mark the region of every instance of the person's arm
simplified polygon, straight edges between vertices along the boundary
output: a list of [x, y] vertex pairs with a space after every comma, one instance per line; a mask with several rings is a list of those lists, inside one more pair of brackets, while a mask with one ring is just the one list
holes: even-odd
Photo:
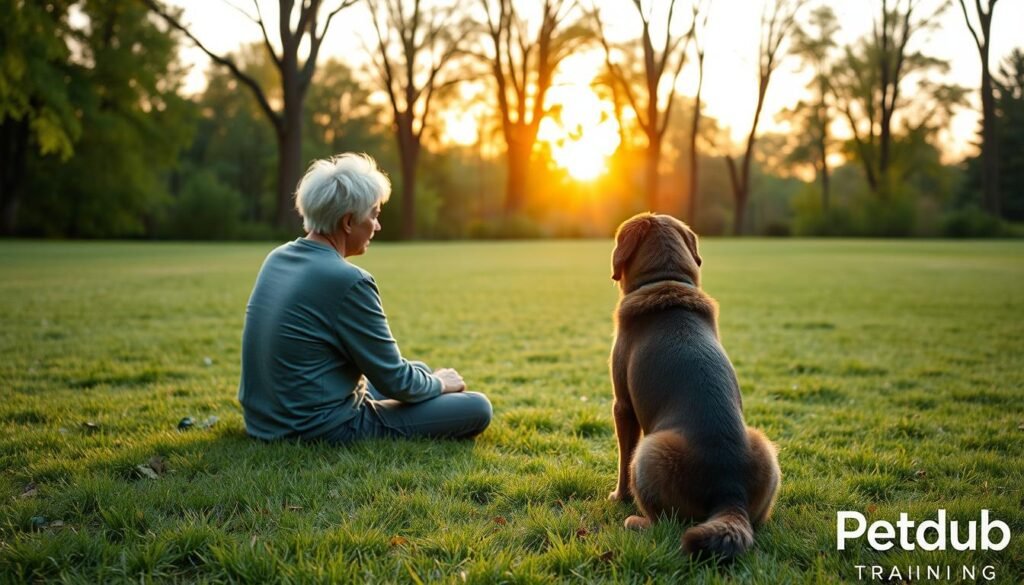
[[391, 332], [382, 307], [377, 287], [371, 279], [364, 278], [356, 282], [345, 296], [337, 317], [338, 339], [355, 364], [377, 390], [386, 396], [404, 402], [419, 402], [442, 394], [442, 381], [436, 376], [413, 366], [401, 356], [399, 348]]

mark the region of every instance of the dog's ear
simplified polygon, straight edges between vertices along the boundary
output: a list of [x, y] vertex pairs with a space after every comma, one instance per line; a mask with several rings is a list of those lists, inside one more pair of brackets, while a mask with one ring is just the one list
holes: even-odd
[[631, 259], [642, 241], [650, 229], [653, 215], [649, 214], [641, 214], [634, 217], [621, 224], [616, 233], [616, 246], [612, 258], [612, 279], [616, 281], [620, 280], [627, 264]]
[[680, 222], [678, 229], [698, 267], [702, 265], [702, 260], [698, 250], [698, 239], [696, 233], [685, 224]]

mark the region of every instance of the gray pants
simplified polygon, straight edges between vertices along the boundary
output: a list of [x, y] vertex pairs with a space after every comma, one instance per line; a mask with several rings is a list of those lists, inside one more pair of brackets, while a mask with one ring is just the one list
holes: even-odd
[[[478, 435], [486, 429], [492, 417], [492, 407], [488, 399], [482, 394], [474, 392], [465, 392], [445, 394], [417, 403], [405, 403], [385, 397], [367, 382], [366, 387], [367, 399], [358, 415], [326, 439], [333, 442], [347, 442], [359, 439], [393, 437], [469, 438]], [[410, 362], [415, 366], [429, 372], [433, 371], [423, 362]]]

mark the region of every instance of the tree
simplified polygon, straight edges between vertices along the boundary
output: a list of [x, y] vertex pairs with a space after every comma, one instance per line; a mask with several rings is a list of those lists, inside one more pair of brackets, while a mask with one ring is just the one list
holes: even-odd
[[[275, 179], [273, 171], [276, 158], [275, 136], [272, 129], [263, 122], [264, 113], [250, 92], [240, 91], [240, 84], [235, 76], [223, 67], [211, 63], [207, 73], [207, 86], [197, 102], [200, 114], [195, 138], [187, 158], [185, 172], [192, 173], [201, 170], [210, 170], [215, 174], [218, 181], [236, 191], [242, 199], [242, 219], [254, 223], [272, 223], [275, 205], [274, 186]], [[276, 70], [262, 42], [241, 46], [231, 57], [242, 71], [265, 87], [270, 99], [280, 99], [281, 92], [276, 83]], [[177, 178], [176, 183], [186, 184], [189, 180], [185, 176]]]
[[479, 0], [485, 14], [485, 33], [488, 46], [484, 58], [489, 65], [494, 80], [503, 137], [506, 145], [507, 167], [505, 210], [507, 216], [513, 216], [522, 211], [525, 202], [532, 157], [541, 120], [547, 115], [545, 100], [557, 66], [588, 38], [586, 30], [577, 23], [566, 23], [573, 11], [574, 3], [566, 0], [545, 0], [540, 8], [540, 24], [532, 26], [517, 8], [514, 0]]
[[[669, 126], [675, 100], [676, 82], [685, 64], [688, 46], [694, 35], [697, 18], [695, 12], [685, 34], [674, 33], [673, 28], [676, 23], [676, 0], [670, 0], [666, 3], [650, 3], [645, 6], [640, 0], [632, 0], [641, 24], [641, 33], [636, 46], [614, 50], [604, 33], [602, 20], [597, 10], [592, 11], [598, 33], [597, 35], [605, 50], [606, 66], [619, 86], [637, 117], [637, 121], [647, 139], [645, 158], [645, 191], [649, 210], [661, 210], [659, 186], [659, 167], [665, 134]], [[659, 38], [656, 48], [651, 28], [652, 20], [664, 22], [664, 38]], [[656, 5], [664, 8], [664, 18], [656, 18], [654, 12]], [[668, 89], [663, 100], [660, 91], [663, 79], [667, 80]], [[623, 55], [619, 60], [612, 57], [615, 53]], [[631, 64], [642, 64], [635, 69]]]
[[1000, 163], [1000, 173], [1006, 187], [1004, 204], [1001, 208], [1002, 216], [1009, 220], [1019, 222], [1024, 220], [1024, 50], [1017, 48], [1005, 59], [998, 72], [995, 82], [996, 87], [994, 112], [998, 122], [1001, 158]]
[[78, 4], [81, 24], [69, 29], [62, 40], [76, 49], [65, 65], [69, 95], [82, 131], [71, 156], [63, 163], [44, 156], [29, 156], [26, 164], [27, 188], [34, 196], [24, 201], [22, 220], [24, 233], [78, 237], [109, 237], [145, 234], [168, 195], [166, 178], [191, 138], [195, 107], [177, 94], [185, 74], [177, 60], [178, 38], [152, 23], [147, 10], [135, 0], [108, 0]]
[[[295, 0], [278, 0], [278, 50], [271, 39], [258, 0], [251, 0], [256, 14], [243, 13], [259, 27], [266, 47], [279, 74], [282, 97], [280, 109], [274, 107], [267, 94], [267, 88], [245, 73], [231, 57], [213, 53], [183, 25], [180, 16], [172, 12], [157, 0], [140, 0], [170, 26], [182, 32], [216, 63], [227, 68], [235, 77], [253, 93], [266, 117], [274, 127], [278, 145], [278, 172], [275, 222], [278, 227], [285, 228], [297, 225], [292, 198], [302, 173], [302, 131], [304, 119], [304, 101], [315, 72], [320, 49], [334, 17], [358, 0], [339, 0], [338, 4], [327, 11], [321, 27], [322, 0], [302, 0], [296, 5]], [[304, 62], [299, 55], [305, 55]]]
[[[844, 55], [831, 76], [831, 87], [841, 113], [845, 116], [852, 134], [851, 153], [861, 164], [871, 191], [883, 200], [889, 198], [898, 177], [893, 174], [895, 133], [900, 132], [907, 137], [931, 126], [943, 125], [963, 98], [962, 88], [933, 81], [933, 74], [948, 71], [948, 63], [911, 49], [910, 40], [917, 32], [937, 27], [937, 18], [946, 4], [918, 19], [919, 0], [897, 0], [897, 4], [890, 7], [889, 0], [883, 0], [881, 14], [869, 36], [844, 50]], [[910, 76], [918, 76], [917, 91], [904, 96], [901, 92]], [[896, 126], [896, 121], [900, 121], [902, 128]]]
[[68, 12], [71, 2], [51, 2], [46, 4], [0, 0], [0, 13], [6, 15], [4, 26], [0, 27], [0, 235], [12, 235], [17, 232], [19, 207], [23, 197], [28, 159], [33, 153], [66, 161], [74, 152], [74, 144], [81, 132], [81, 124], [74, 114], [68, 61], [70, 54], [65, 39], [69, 36]]
[[704, 36], [711, 7], [711, 0], [699, 0], [694, 7], [694, 17], [693, 40], [698, 72], [698, 82], [694, 100], [689, 139], [689, 185], [687, 190], [688, 202], [687, 220], [691, 225], [695, 225], [698, 211], [699, 157], [698, 146], [698, 138], [700, 134], [700, 126], [704, 75], [705, 45], [706, 40]]
[[759, 121], [772, 74], [779, 65], [780, 48], [795, 25], [795, 16], [806, 0], [769, 0], [762, 13], [759, 51], [758, 88], [758, 98], [744, 153], [739, 168], [733, 156], [727, 153], [726, 158], [734, 200], [733, 234], [738, 235], [744, 233], [746, 209], [750, 194], [751, 178], [751, 166]]
[[994, 215], [999, 215], [1001, 203], [999, 167], [999, 141], [996, 135], [995, 102], [993, 82], [989, 66], [992, 17], [997, 0], [975, 0], [974, 4], [978, 22], [977, 27], [972, 22], [965, 0], [958, 0], [963, 13], [966, 25], [974, 40], [980, 56], [982, 73], [980, 90], [982, 106], [982, 186], [985, 208]]
[[[993, 76], [995, 126], [998, 143], [1000, 184], [1002, 196], [1000, 216], [1007, 220], [1017, 222], [1024, 221], [1024, 50], [1018, 48], [1005, 58]], [[983, 161], [980, 156], [967, 160], [967, 196], [976, 196], [983, 179]]]
[[370, 101], [372, 90], [357, 78], [352, 68], [342, 61], [331, 59], [318, 68], [306, 102], [307, 120], [310, 141], [306, 148], [317, 153], [338, 153], [351, 151], [380, 152], [385, 149], [386, 136], [380, 126], [384, 117], [381, 107]]
[[369, 0], [377, 41], [377, 49], [374, 60], [380, 84], [388, 97], [393, 117], [393, 128], [398, 148], [402, 181], [401, 209], [402, 213], [401, 238], [408, 239], [415, 237], [416, 217], [416, 178], [424, 134], [430, 122], [431, 106], [436, 93], [456, 83], [459, 79], [444, 75], [458, 50], [461, 41], [460, 28], [454, 20], [456, 4], [424, 6], [423, 0], [412, 0], [404, 4], [398, 0]]
[[789, 162], [810, 162], [821, 184], [822, 211], [828, 213], [830, 198], [830, 176], [828, 160], [830, 142], [829, 127], [832, 122], [832, 110], [829, 100], [830, 95], [829, 86], [833, 59], [832, 50], [837, 47], [833, 37], [840, 27], [832, 9], [827, 6], [820, 6], [811, 12], [807, 28], [799, 27], [794, 32], [792, 53], [800, 57], [813, 68], [814, 75], [808, 87], [811, 93], [810, 101], [801, 100], [795, 107], [783, 114], [793, 122], [793, 136], [796, 142], [788, 158]]

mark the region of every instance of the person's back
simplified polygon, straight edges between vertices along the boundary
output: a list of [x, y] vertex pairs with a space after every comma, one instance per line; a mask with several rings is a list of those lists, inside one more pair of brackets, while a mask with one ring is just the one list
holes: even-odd
[[248, 303], [242, 342], [242, 374], [239, 395], [245, 414], [248, 432], [257, 438], [271, 439], [294, 435], [305, 436], [316, 435], [346, 421], [354, 416], [361, 394], [352, 391], [361, 375], [353, 363], [341, 361], [332, 327], [336, 315], [331, 314], [354, 284], [368, 275], [357, 267], [341, 260], [335, 251], [315, 242], [301, 238], [276, 248], [266, 258]]

